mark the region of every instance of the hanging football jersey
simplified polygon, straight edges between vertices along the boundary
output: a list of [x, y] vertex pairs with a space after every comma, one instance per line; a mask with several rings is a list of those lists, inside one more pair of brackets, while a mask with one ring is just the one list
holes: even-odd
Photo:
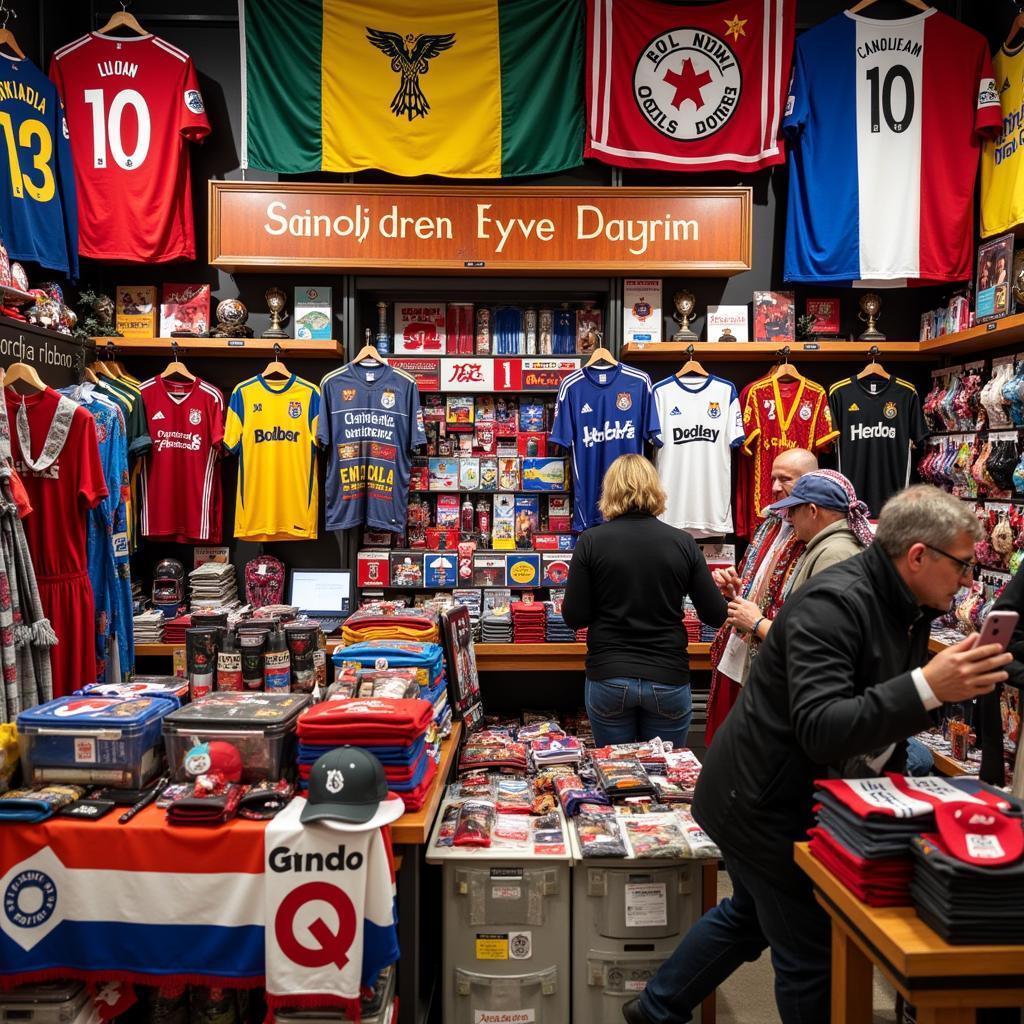
[[78, 274], [78, 213], [68, 129], [61, 100], [52, 82], [28, 59], [14, 59], [0, 51], [0, 139], [6, 151], [6, 159], [0, 159], [0, 226], [10, 258], [28, 260], [76, 278]]
[[1024, 221], [1024, 140], [1020, 137], [1024, 124], [1024, 44], [1009, 51], [1004, 44], [993, 57], [993, 69], [1001, 106], [1002, 128], [999, 136], [985, 139], [982, 153], [981, 220], [981, 236], [987, 236], [1009, 230]]
[[905, 18], [880, 21], [844, 11], [802, 34], [797, 40], [783, 129], [791, 141], [785, 253], [785, 280], [811, 282], [870, 281], [900, 286], [907, 280], [959, 281], [971, 278], [973, 194], [982, 137], [999, 129], [1001, 112], [986, 41], [980, 34], [933, 8]]

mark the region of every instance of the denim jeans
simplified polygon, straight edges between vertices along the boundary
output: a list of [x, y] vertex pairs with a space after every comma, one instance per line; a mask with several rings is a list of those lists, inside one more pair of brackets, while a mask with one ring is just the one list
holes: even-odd
[[769, 944], [775, 975], [775, 999], [782, 1024], [825, 1024], [830, 1018], [830, 927], [827, 915], [815, 902], [809, 883], [804, 894], [777, 886], [772, 878], [734, 859], [726, 863], [733, 885], [733, 895], [702, 916], [650, 981], [640, 999], [640, 1007], [647, 1019], [658, 1024], [681, 1024], [692, 1019], [692, 1011], [743, 963], [757, 959]]
[[931, 751], [923, 742], [912, 737], [908, 741], [908, 745], [906, 761], [906, 774], [912, 776], [925, 776], [934, 773], [934, 762]]
[[596, 744], [600, 746], [649, 740], [657, 737], [673, 743], [674, 749], [685, 747], [692, 710], [690, 684], [669, 685], [638, 678], [616, 678], [597, 680], [587, 678], [585, 685], [585, 701]]

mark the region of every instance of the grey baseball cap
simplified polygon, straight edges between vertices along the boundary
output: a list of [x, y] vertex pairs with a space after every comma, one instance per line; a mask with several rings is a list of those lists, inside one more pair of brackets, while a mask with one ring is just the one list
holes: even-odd
[[321, 755], [311, 769], [306, 804], [299, 818], [303, 823], [325, 819], [354, 823], [366, 823], [374, 817], [382, 800], [388, 799], [388, 789], [383, 766], [377, 758], [362, 748], [353, 746], [341, 746]]

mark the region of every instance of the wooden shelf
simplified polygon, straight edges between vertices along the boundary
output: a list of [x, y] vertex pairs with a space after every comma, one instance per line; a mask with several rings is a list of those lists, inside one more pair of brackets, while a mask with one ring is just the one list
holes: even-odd
[[108, 343], [114, 346], [120, 354], [149, 356], [170, 358], [172, 342], [176, 342], [181, 356], [215, 356], [256, 357], [273, 356], [275, 344], [279, 345], [282, 355], [289, 358], [320, 358], [327, 359], [342, 358], [343, 348], [341, 341], [330, 340], [267, 339], [263, 338], [230, 339], [212, 338], [111, 338], [94, 338], [98, 349]]
[[965, 331], [947, 335], [918, 343], [923, 355], [929, 358], [952, 356], [969, 355], [1024, 342], [1024, 312], [977, 326]]
[[[872, 343], [861, 341], [841, 341], [829, 340], [817, 342], [693, 342], [694, 356], [712, 361], [717, 357], [730, 361], [764, 361], [773, 359], [780, 349], [788, 345], [793, 362], [808, 358], [826, 361], [865, 361]], [[622, 346], [622, 358], [628, 361], [682, 361], [686, 359], [689, 343], [663, 342], [628, 342]], [[932, 357], [921, 353], [921, 343], [916, 341], [886, 341], [877, 344], [882, 359], [907, 360], [918, 360]]]
[[452, 723], [451, 733], [441, 744], [438, 768], [424, 806], [417, 811], [405, 813], [391, 825], [391, 840], [396, 845], [425, 845], [431, 832], [435, 816], [446, 788], [452, 764], [459, 748], [459, 741], [463, 723], [457, 721]]

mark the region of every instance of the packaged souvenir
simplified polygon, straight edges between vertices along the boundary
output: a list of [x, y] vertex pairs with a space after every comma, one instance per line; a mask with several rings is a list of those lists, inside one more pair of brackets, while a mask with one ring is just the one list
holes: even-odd
[[609, 797], [650, 794], [654, 791], [646, 772], [639, 760], [634, 757], [619, 759], [592, 759], [600, 786]]
[[531, 840], [531, 831], [528, 816], [516, 813], [506, 814], [498, 812], [491, 832], [492, 846], [509, 847], [525, 847], [529, 845]]
[[669, 858], [680, 859], [690, 856], [690, 849], [685, 837], [674, 819], [670, 817], [649, 815], [641, 817], [629, 817], [622, 822], [634, 854], [638, 859], [655, 858]]
[[582, 812], [574, 820], [581, 852], [584, 858], [607, 857], [626, 857], [628, 852], [622, 834], [619, 821], [613, 814]]
[[454, 846], [489, 847], [491, 843], [491, 832], [496, 821], [497, 814], [494, 804], [488, 801], [471, 799], [464, 802], [459, 812], [452, 844]]

